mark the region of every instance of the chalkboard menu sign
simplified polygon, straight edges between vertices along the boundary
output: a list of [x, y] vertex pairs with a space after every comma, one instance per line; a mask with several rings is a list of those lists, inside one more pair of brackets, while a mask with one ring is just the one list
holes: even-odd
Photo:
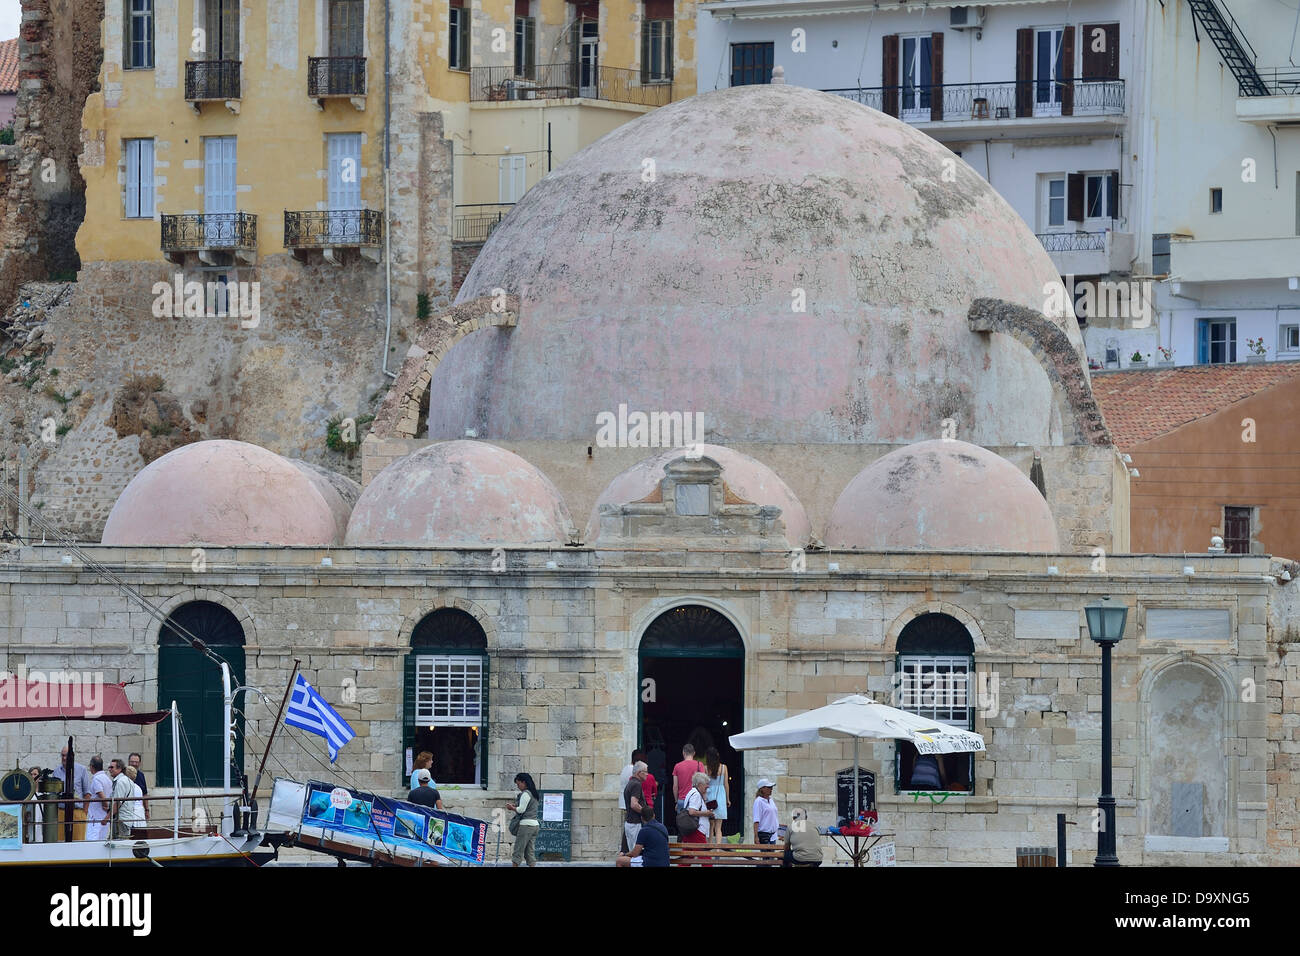
[[[853, 767], [837, 771], [837, 811], [839, 819], [851, 819], [853, 812]], [[858, 772], [858, 810], [870, 810], [875, 808], [875, 773], [859, 767]]]
[[540, 790], [541, 799], [540, 828], [533, 847], [539, 860], [569, 862], [571, 858], [572, 790]]

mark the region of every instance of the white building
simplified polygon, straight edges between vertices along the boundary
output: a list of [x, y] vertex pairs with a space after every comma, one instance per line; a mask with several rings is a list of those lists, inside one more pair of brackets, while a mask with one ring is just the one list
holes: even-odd
[[[938, 139], [986, 178], [1038, 234], [1061, 273], [1083, 278], [1128, 278], [1135, 252], [1131, 213], [1137, 201], [1132, 147], [1136, 80], [1146, 74], [1138, 60], [1144, 53], [1134, 0], [1077, 0], [1073, 2], [995, 2], [976, 7], [944, 2], [886, 7], [855, 0], [724, 0], [700, 5], [697, 25], [700, 91], [768, 80], [773, 65], [783, 66], [787, 83], [834, 92], [900, 117]], [[944, 182], [943, 170], [935, 170], [935, 181]]]
[[[783, 66], [787, 83], [838, 93], [900, 117], [948, 146], [993, 185], [1037, 233], [1062, 275], [1073, 278], [1077, 312], [1091, 360], [1127, 367], [1136, 351], [1147, 362], [1160, 362], [1162, 345], [1178, 364], [1247, 360], [1247, 339], [1262, 339], [1268, 359], [1300, 357], [1300, 163], [1300, 139], [1288, 124], [1300, 124], [1300, 70], [1287, 66], [1296, 20], [1294, 7], [1253, 2], [1243, 24], [1233, 19], [1222, 0], [995, 0], [976, 7], [949, 2], [876, 4], [862, 0], [723, 0], [700, 4], [697, 27], [700, 91], [769, 80], [772, 67]], [[1120, 284], [1091, 300], [1110, 303], [1109, 311], [1083, 296], [1099, 279]]]

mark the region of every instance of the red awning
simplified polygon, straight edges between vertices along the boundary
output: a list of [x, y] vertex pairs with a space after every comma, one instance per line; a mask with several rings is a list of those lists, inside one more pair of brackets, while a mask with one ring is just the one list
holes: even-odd
[[0, 723], [54, 720], [95, 720], [142, 725], [154, 724], [169, 716], [170, 710], [140, 713], [133, 712], [123, 687], [113, 684], [26, 680], [12, 676], [0, 682]]

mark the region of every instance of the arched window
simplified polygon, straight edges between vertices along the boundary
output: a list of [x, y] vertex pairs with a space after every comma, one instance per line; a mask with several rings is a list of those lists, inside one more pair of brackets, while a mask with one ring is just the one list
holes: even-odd
[[[896, 707], [962, 729], [973, 729], [974, 693], [973, 642], [965, 627], [952, 616], [937, 613], [919, 615], [906, 625], [898, 639], [896, 666]], [[932, 790], [973, 791], [973, 754], [939, 755], [933, 765], [925, 760], [918, 766], [916, 749], [910, 742], [899, 741], [896, 748], [895, 779], [897, 791]]]
[[[404, 745], [412, 757], [427, 751], [433, 755], [433, 779], [437, 784], [486, 785], [489, 658], [484, 630], [470, 614], [455, 608], [441, 608], [424, 617], [413, 630], [405, 675], [404, 708]], [[403, 783], [409, 783], [409, 774], [403, 772]]]
[[[175, 699], [181, 718], [181, 786], [218, 786], [222, 785], [226, 749], [221, 672], [216, 664], [191, 646], [190, 637], [199, 639], [230, 664], [232, 688], [243, 683], [245, 677], [244, 632], [235, 615], [220, 605], [209, 601], [197, 601], [180, 606], [170, 614], [159, 632], [158, 706], [168, 710]], [[157, 779], [161, 786], [175, 786], [171, 723], [169, 719], [158, 725]], [[243, 762], [243, 719], [236, 713], [236, 739], [232, 779], [236, 779]]]

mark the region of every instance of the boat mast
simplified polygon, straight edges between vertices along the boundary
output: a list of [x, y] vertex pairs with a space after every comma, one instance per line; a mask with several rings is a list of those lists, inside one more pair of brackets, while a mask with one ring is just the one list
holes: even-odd
[[295, 657], [293, 669], [290, 675], [284, 696], [279, 709], [276, 720], [271, 729], [265, 750], [262, 756], [249, 800], [250, 808], [254, 803], [269, 753], [276, 733], [281, 722], [285, 707], [293, 688], [297, 672], [301, 661]]
[[173, 700], [171, 706], [172, 736], [173, 765], [174, 771], [173, 775], [174, 839], [179, 839], [180, 802], [181, 784], [180, 744], [177, 703]]

